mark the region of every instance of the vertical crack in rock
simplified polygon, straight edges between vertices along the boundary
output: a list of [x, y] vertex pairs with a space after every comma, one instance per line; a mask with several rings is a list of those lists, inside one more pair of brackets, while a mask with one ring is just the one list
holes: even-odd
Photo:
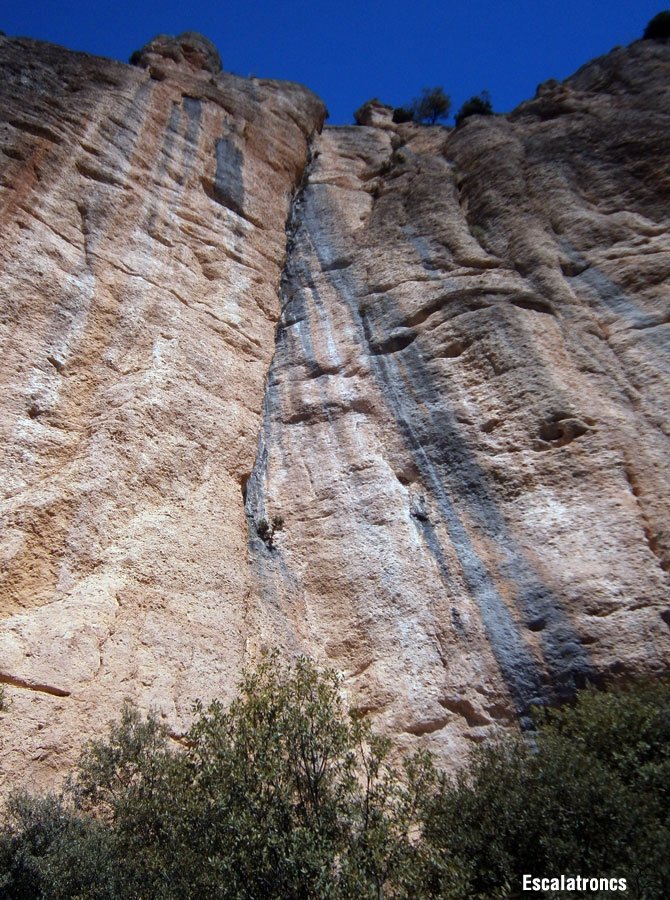
[[[282, 317], [277, 330], [276, 353], [267, 381], [263, 426], [256, 465], [247, 489], [247, 510], [252, 523], [272, 514], [265, 501], [270, 446], [276, 451], [276, 466], [281, 467], [283, 434], [288, 415], [277, 390], [279, 377], [285, 385], [291, 365], [301, 365], [317, 391], [313, 412], [298, 409], [287, 423], [309, 422], [311, 416], [322, 415], [332, 431], [332, 454], [347, 468], [352, 462], [338, 447], [337, 422], [332, 418], [333, 398], [324, 387], [330, 377], [342, 379], [343, 360], [334, 342], [322, 336], [321, 357], [325, 346], [327, 362], [318, 361], [312, 340], [312, 327], [326, 334], [334, 314], [326, 305], [310, 269], [310, 253], [333, 288], [335, 297], [346, 305], [353, 326], [348, 351], [360, 356], [370, 367], [385, 404], [442, 519], [465, 580], [466, 590], [476, 599], [490, 644], [518, 712], [522, 714], [545, 697], [572, 693], [575, 683], [583, 684], [589, 676], [589, 661], [555, 598], [533, 574], [506, 529], [502, 518], [487, 490], [485, 475], [479, 470], [444, 403], [432, 412], [430, 398], [436, 394], [419, 351], [408, 342], [389, 344], [383, 352], [377, 351], [367, 322], [359, 310], [360, 299], [366, 294], [366, 286], [359, 283], [345, 246], [349, 237], [339, 209], [327, 203], [325, 187], [308, 179], [294, 203], [288, 233], [288, 252], [282, 291]], [[474, 547], [452, 498], [453, 478], [447, 483], [440, 467], [455, 464], [468, 482], [457, 498], [503, 552], [502, 572], [515, 587], [513, 606], [527, 623], [541, 622], [544, 674], [522, 635], [514, 615], [496, 587], [492, 575]], [[430, 522], [421, 524], [426, 547], [435, 559], [449, 597], [457, 590], [439, 538]], [[447, 461], [438, 465], [419, 434], [423, 429], [431, 443], [439, 433]], [[409, 235], [413, 247], [419, 242], [422, 265], [431, 268], [429, 247], [418, 235]], [[266, 589], [271, 578], [266, 560], [260, 565]], [[293, 580], [282, 558], [280, 579]], [[266, 555], [252, 529], [252, 547]], [[316, 448], [305, 445], [305, 457], [312, 457]], [[403, 369], [399, 369], [397, 350], [403, 350]], [[352, 490], [356, 491], [357, 474], [351, 473]], [[311, 319], [307, 309], [308, 301], [315, 307]]]
[[[507, 531], [497, 506], [489, 494], [484, 473], [479, 470], [444, 399], [433, 414], [430, 399], [435, 396], [435, 389], [416, 347], [407, 346], [400, 371], [396, 354], [369, 353], [369, 360], [391, 413], [410, 450], [422, 479], [440, 510], [463, 571], [468, 589], [477, 600], [490, 642], [504, 678], [519, 712], [523, 713], [548, 694], [572, 692], [576, 682], [583, 685], [589, 675], [589, 664], [583, 649], [562, 613], [556, 598], [533, 576]], [[442, 434], [447, 466], [456, 466], [463, 476], [460, 500], [506, 555], [505, 567], [511, 583], [516, 585], [514, 603], [528, 621], [543, 620], [552, 625], [543, 633], [544, 657], [551, 679], [542, 687], [543, 678], [535, 660], [486, 566], [474, 548], [450, 494], [454, 488], [453, 479], [447, 484], [430, 452], [426, 450], [414, 422], [420, 423], [431, 440]], [[357, 299], [366, 293], [366, 286], [355, 283], [352, 272], [333, 271], [327, 266], [332, 250], [325, 222], [338, 226], [338, 209], [325, 207], [317, 214], [307, 197], [306, 231], [324, 270], [328, 271], [338, 294], [348, 306], [363, 345], [368, 348], [373, 345], [367, 322], [360, 316]], [[428, 544], [441, 570], [445, 570], [442, 552], [431, 539]], [[428, 251], [422, 247], [422, 263]]]
[[[279, 417], [279, 405], [276, 387], [276, 373], [277, 355], [283, 340], [283, 313], [287, 303], [286, 288], [292, 263], [292, 253], [296, 232], [299, 226], [299, 214], [313, 159], [314, 134], [309, 139], [303, 171], [293, 193], [285, 225], [286, 241], [285, 257], [279, 284], [280, 317], [275, 330], [275, 348], [265, 380], [261, 424], [258, 437], [258, 447], [253, 468], [243, 487], [243, 498], [248, 528], [248, 547], [254, 563], [255, 575], [263, 603], [276, 606], [278, 602], [278, 580], [288, 587], [298, 588], [297, 580], [290, 571], [281, 552], [281, 541], [278, 546], [272, 541], [264, 540], [259, 528], [263, 522], [270, 524], [275, 516], [284, 517], [285, 511], [271, 506], [267, 497], [269, 446], [273, 440]], [[296, 636], [289, 633], [286, 637], [292, 644]]]

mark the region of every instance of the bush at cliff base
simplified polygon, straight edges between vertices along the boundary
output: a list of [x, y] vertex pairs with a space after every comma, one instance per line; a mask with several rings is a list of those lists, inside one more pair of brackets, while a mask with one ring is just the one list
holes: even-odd
[[[458, 867], [465, 876], [467, 897], [519, 896], [523, 875], [548, 876], [568, 875], [621, 877], [627, 880], [626, 898], [666, 898], [670, 896], [670, 686], [666, 683], [640, 685], [616, 692], [583, 691], [574, 705], [536, 715], [538, 730], [532, 740], [510, 739], [477, 750], [468, 768], [454, 781], [444, 778], [423, 813], [424, 841], [432, 852], [432, 879], [428, 896], [438, 896], [442, 886], [448, 894], [450, 871]], [[550, 895], [525, 892], [523, 897]]]
[[273, 655], [242, 680], [239, 697], [227, 711], [218, 703], [196, 710], [195, 724], [176, 750], [154, 717], [144, 718], [129, 704], [107, 740], [89, 745], [69, 786], [60, 798], [15, 798], [8, 806], [0, 850], [0, 897], [242, 898], [378, 897], [387, 883], [409, 892], [416, 850], [408, 831], [416, 820], [424, 782], [434, 778], [429, 761], [417, 756], [401, 772], [388, 765], [389, 741], [372, 735], [366, 722], [346, 714], [340, 681], [333, 671], [321, 672], [305, 658], [284, 669]]
[[105, 741], [90, 743], [66, 789], [58, 796], [15, 795], [7, 804], [0, 834], [0, 896], [8, 898], [352, 898], [491, 898], [520, 896], [523, 874], [626, 877], [628, 898], [670, 897], [670, 692], [667, 683], [646, 684], [615, 692], [583, 691], [573, 706], [537, 715], [537, 729], [529, 738], [513, 737], [475, 750], [467, 768], [455, 779], [439, 772], [425, 753], [413, 756], [401, 767], [390, 765], [388, 742], [373, 735], [365, 721], [347, 714], [338, 677], [303, 658], [286, 667], [273, 655], [242, 680], [238, 699], [226, 710], [218, 703], [196, 709], [194, 726], [176, 747], [154, 717], [144, 717], [129, 704]]

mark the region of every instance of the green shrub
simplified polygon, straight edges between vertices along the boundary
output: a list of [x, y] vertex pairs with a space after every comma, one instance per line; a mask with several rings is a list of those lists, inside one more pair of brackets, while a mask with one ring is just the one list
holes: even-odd
[[260, 519], [256, 524], [256, 530], [258, 535], [270, 550], [274, 548], [274, 539], [277, 532], [283, 530], [284, 524], [284, 519], [280, 516], [273, 516], [270, 521], [264, 518]]
[[454, 781], [444, 777], [439, 792], [425, 808], [425, 839], [432, 859], [430, 885], [444, 883], [450, 871], [461, 871], [463, 880], [462, 897], [494, 897], [498, 891], [509, 890], [518, 895], [524, 873], [540, 876], [565, 873], [626, 877], [629, 887], [628, 897], [663, 898], [670, 895], [670, 687], [663, 683], [608, 693], [584, 691], [573, 706], [544, 714], [533, 743], [515, 738], [476, 751], [468, 769]]
[[[210, 841], [208, 854], [217, 860], [210, 891], [223, 872], [233, 897], [377, 897], [388, 883], [400, 884], [405, 878], [413, 852], [408, 837], [417, 798], [406, 789], [398, 772], [387, 764], [389, 741], [373, 736], [364, 722], [347, 716], [337, 675], [331, 671], [321, 672], [304, 657], [285, 669], [273, 655], [243, 680], [239, 697], [226, 712], [217, 702], [200, 713], [187, 738], [188, 785], [196, 783], [205, 807], [192, 818]], [[415, 781], [423, 769], [415, 763]]]
[[464, 103], [454, 117], [456, 126], [460, 126], [464, 120], [473, 115], [493, 115], [493, 110], [490, 96], [487, 91], [483, 91], [478, 95], [472, 97]]
[[302, 658], [287, 666], [274, 653], [242, 679], [239, 695], [227, 710], [219, 703], [196, 707], [194, 725], [175, 746], [154, 717], [145, 718], [128, 703], [107, 738], [89, 744], [67, 789], [59, 797], [14, 796], [6, 807], [0, 830], [0, 896], [9, 900], [107, 900], [201, 898], [325, 898], [353, 900], [382, 897], [453, 900], [521, 897], [522, 876], [573, 874], [627, 878], [630, 899], [659, 900], [670, 895], [670, 687], [664, 682], [607, 693], [585, 690], [572, 706], [538, 714], [533, 738], [512, 737], [476, 749], [468, 767], [454, 778], [438, 773], [427, 755], [415, 755], [400, 769], [389, 764], [389, 741], [372, 735], [365, 721], [347, 714], [337, 675]]
[[396, 107], [393, 112], [392, 121], [397, 124], [400, 124], [414, 121], [414, 113], [411, 107]]
[[13, 796], [6, 806], [3, 828], [0, 832], [0, 896], [7, 900], [35, 900], [39, 898], [58, 900], [75, 897], [84, 900], [103, 900], [117, 897], [119, 887], [114, 862], [113, 833], [104, 824], [76, 811], [61, 798], [50, 796], [40, 798], [21, 793]]
[[643, 35], [643, 39], [648, 40], [662, 40], [670, 37], [670, 10], [664, 10], [655, 15], [649, 22], [646, 27]]
[[420, 97], [415, 98], [409, 106], [395, 108], [392, 119], [394, 123], [403, 123], [411, 121], [422, 123], [435, 124], [438, 120], [448, 118], [451, 106], [451, 100], [440, 85], [432, 88], [424, 88]]
[[162, 728], [153, 717], [145, 719], [129, 704], [107, 738], [88, 745], [72, 783], [62, 797], [39, 800], [19, 797], [8, 809], [0, 838], [0, 880], [8, 898], [96, 897], [145, 898], [376, 898], [391, 890], [405, 897], [416, 880], [418, 852], [409, 836], [418, 821], [419, 801], [436, 781], [430, 760], [415, 756], [403, 774], [388, 763], [389, 741], [372, 735], [366, 723], [347, 714], [338, 677], [331, 671], [322, 672], [304, 658], [285, 668], [274, 654], [242, 679], [239, 696], [226, 711], [220, 703], [197, 707], [195, 721], [179, 750], [172, 749]]

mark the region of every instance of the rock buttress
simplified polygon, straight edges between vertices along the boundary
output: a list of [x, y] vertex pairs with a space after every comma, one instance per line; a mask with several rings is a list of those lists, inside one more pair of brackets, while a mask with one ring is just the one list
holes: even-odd
[[447, 760], [461, 759], [466, 745], [526, 716], [532, 704], [560, 701], [588, 682], [658, 673], [669, 663], [668, 401], [670, 239], [667, 105], [670, 47], [641, 42], [596, 61], [562, 85], [548, 85], [510, 117], [474, 117], [456, 131], [418, 126], [327, 128], [315, 142], [309, 177], [294, 211], [275, 356], [267, 387], [263, 439], [247, 502], [251, 519], [282, 515], [285, 525], [271, 550], [252, 534], [259, 590], [254, 631], [268, 640], [284, 632], [288, 646], [314, 652], [347, 674], [352, 700], [407, 747], [420, 739]]
[[298, 85], [244, 79], [192, 65], [192, 57], [140, 69], [31, 41], [0, 38], [1, 93], [0, 152], [2, 404], [2, 558], [0, 606], [0, 681], [6, 683], [13, 707], [3, 723], [2, 761], [5, 779], [46, 784], [71, 764], [83, 737], [100, 733], [126, 696], [157, 710], [174, 732], [185, 727], [195, 697], [230, 696], [243, 665], [248, 634], [247, 609], [253, 586], [248, 566], [242, 488], [254, 464], [266, 373], [273, 353], [279, 282], [285, 254], [285, 221], [306, 161], [309, 138], [326, 113], [319, 99]]

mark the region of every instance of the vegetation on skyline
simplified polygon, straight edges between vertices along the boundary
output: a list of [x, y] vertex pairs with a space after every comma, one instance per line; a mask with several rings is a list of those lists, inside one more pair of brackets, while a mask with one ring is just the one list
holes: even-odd
[[648, 40], [662, 40], [670, 38], [670, 10], [664, 10], [655, 15], [649, 22], [646, 27], [643, 35], [643, 39]]
[[399, 107], [394, 110], [393, 121], [397, 123], [412, 121], [419, 123], [425, 123], [433, 125], [439, 120], [448, 118], [451, 107], [451, 100], [440, 85], [432, 88], [424, 88], [420, 97], [415, 98], [408, 107]]
[[454, 119], [457, 127], [463, 123], [467, 118], [473, 115], [483, 115], [487, 116], [493, 114], [493, 109], [490, 95], [488, 91], [484, 90], [478, 95], [476, 95], [465, 101], [459, 110], [455, 115]]

